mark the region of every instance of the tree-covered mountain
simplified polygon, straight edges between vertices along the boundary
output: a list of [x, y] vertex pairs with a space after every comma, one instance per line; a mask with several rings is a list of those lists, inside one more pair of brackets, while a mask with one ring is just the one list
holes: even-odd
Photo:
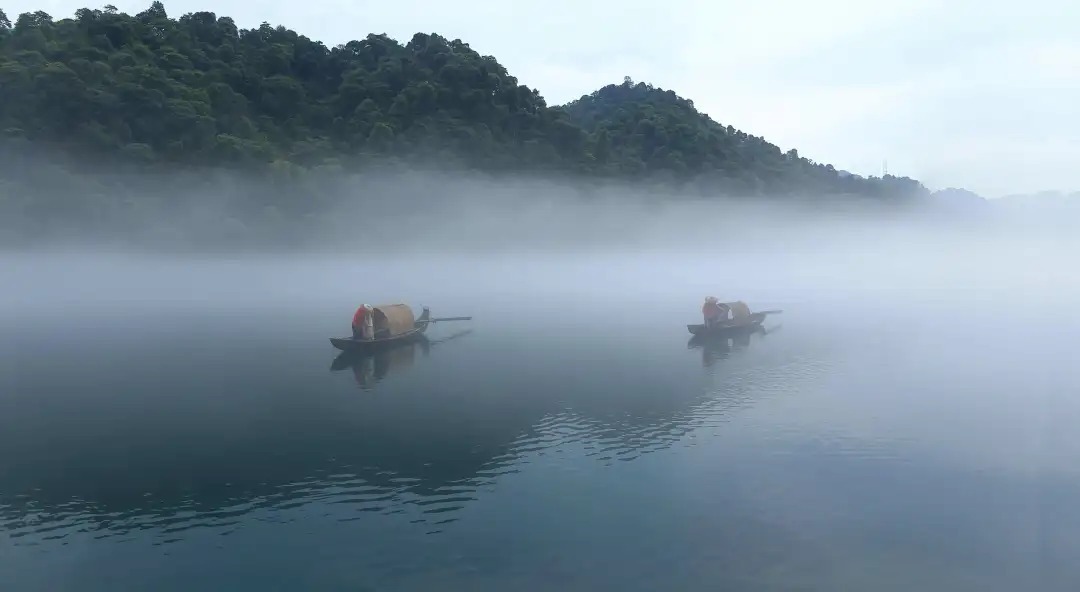
[[548, 163], [580, 163], [580, 130], [559, 120], [560, 112], [548, 109], [537, 92], [519, 84], [492, 58], [481, 56], [461, 42], [418, 33], [405, 47], [381, 34], [330, 49], [283, 27], [239, 30], [231, 19], [203, 12], [170, 19], [159, 1], [133, 17], [107, 7], [103, 10], [80, 9], [73, 18], [55, 21], [44, 12], [21, 15], [0, 43], [0, 86], [8, 99], [0, 104], [0, 125], [8, 135], [51, 144], [82, 155], [119, 154], [131, 159], [192, 164], [251, 164], [282, 160], [308, 166], [341, 156], [427, 152], [451, 154], [469, 163], [494, 168], [511, 167], [526, 160]]
[[589, 138], [589, 150], [599, 170], [627, 175], [658, 173], [675, 178], [694, 177], [699, 184], [729, 194], [852, 194], [873, 196], [926, 195], [926, 189], [911, 179], [888, 176], [869, 179], [837, 171], [832, 165], [820, 164], [800, 156], [795, 148], [786, 152], [764, 139], [718, 123], [696, 109], [693, 102], [668, 91], [626, 78], [621, 85], [609, 85], [563, 107], [570, 115], [571, 121], [585, 130]]
[[79, 9], [72, 18], [57, 20], [44, 12], [20, 14], [13, 24], [0, 12], [0, 129], [7, 139], [93, 163], [134, 163], [142, 167], [313, 167], [327, 165], [351, 169], [377, 158], [420, 158], [494, 172], [555, 172], [599, 178], [649, 178], [693, 185], [704, 193], [751, 195], [800, 194], [851, 194], [865, 196], [902, 196], [927, 193], [919, 183], [902, 177], [866, 178], [840, 175], [831, 165], [819, 164], [736, 129], [716, 123], [674, 93], [627, 80], [560, 107], [549, 106], [536, 90], [523, 85], [492, 57], [480, 55], [464, 42], [418, 32], [405, 46], [381, 34], [329, 48], [289, 29], [264, 24], [254, 29], [239, 29], [232, 19], [204, 11], [170, 19], [159, 1], [146, 10], [129, 16], [108, 5], [103, 10]]

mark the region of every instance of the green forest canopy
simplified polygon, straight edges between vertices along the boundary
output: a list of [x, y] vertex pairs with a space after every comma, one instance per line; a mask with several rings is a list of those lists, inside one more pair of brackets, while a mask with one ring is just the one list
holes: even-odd
[[677, 94], [627, 79], [562, 106], [549, 106], [537, 91], [519, 83], [493, 56], [482, 56], [461, 41], [418, 32], [405, 46], [382, 34], [330, 48], [279, 25], [240, 30], [232, 19], [198, 11], [171, 20], [161, 2], [132, 17], [108, 5], [103, 10], [79, 9], [72, 18], [57, 20], [41, 11], [19, 15], [14, 24], [0, 11], [0, 129], [7, 139], [55, 149], [85, 162], [134, 163], [145, 168], [221, 166], [243, 169], [285, 164], [301, 167], [357, 165], [376, 158], [425, 158], [492, 172], [555, 172], [599, 178], [651, 178], [691, 184], [705, 193], [750, 195], [839, 194], [886, 197], [926, 194], [920, 183], [904, 177], [865, 178], [846, 174], [708, 118]]

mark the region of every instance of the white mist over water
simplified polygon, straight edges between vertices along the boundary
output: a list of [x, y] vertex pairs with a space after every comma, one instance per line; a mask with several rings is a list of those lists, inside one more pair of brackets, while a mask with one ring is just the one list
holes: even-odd
[[56, 314], [88, 307], [168, 308], [173, 307], [299, 308], [335, 303], [404, 301], [442, 308], [440, 301], [466, 302], [556, 298], [650, 303], [659, 307], [678, 305], [693, 310], [707, 294], [730, 300], [788, 302], [834, 301], [858, 308], [879, 301], [913, 300], [930, 306], [936, 301], [965, 301], [971, 308], [998, 307], [1005, 318], [1038, 314], [1057, 314], [1080, 294], [1080, 275], [1074, 271], [1080, 239], [975, 236], [951, 237], [947, 231], [926, 232], [913, 229], [902, 233], [872, 226], [819, 228], [817, 239], [799, 227], [790, 231], [775, 225], [750, 241], [717, 238], [689, 246], [564, 250], [516, 249], [513, 242], [485, 252], [458, 252], [451, 243], [422, 254], [376, 252], [201, 256], [100, 253], [7, 253], [0, 256], [0, 314]]
[[[0, 480], [0, 529], [17, 541], [0, 571], [47, 589], [126, 576], [156, 589], [291, 582], [302, 588], [312, 571], [330, 581], [455, 589], [541, 588], [555, 560], [566, 577], [591, 590], [619, 580], [627, 590], [753, 582], [832, 589], [988, 586], [1052, 589], [1075, 573], [1072, 499], [1056, 493], [1080, 482], [1071, 461], [1080, 450], [1072, 425], [1080, 416], [1071, 351], [1080, 327], [1067, 313], [1080, 291], [1072, 263], [1078, 241], [1038, 229], [878, 208], [839, 209], [677, 200], [660, 204], [525, 193], [497, 205], [496, 191], [478, 192], [407, 212], [364, 236], [364, 210], [340, 216], [343, 231], [317, 248], [163, 254], [123, 247], [0, 255], [1, 411], [6, 470]], [[347, 333], [352, 311], [364, 301], [428, 305], [436, 315], [473, 315], [472, 334], [398, 369], [373, 392], [358, 391], [350, 371], [329, 372], [335, 352], [325, 338]], [[782, 329], [707, 364], [708, 352], [689, 348], [685, 323], [697, 322], [706, 294], [786, 311], [768, 322]], [[436, 339], [460, 327], [437, 326]]]

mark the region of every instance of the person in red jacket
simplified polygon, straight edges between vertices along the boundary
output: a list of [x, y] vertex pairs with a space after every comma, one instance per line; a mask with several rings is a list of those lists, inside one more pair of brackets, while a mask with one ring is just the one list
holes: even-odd
[[364, 304], [359, 307], [355, 313], [352, 322], [352, 330], [354, 339], [362, 340], [371, 339], [373, 334], [373, 324], [372, 311], [369, 305]]
[[727, 307], [719, 302], [717, 298], [711, 296], [706, 298], [705, 302], [702, 308], [703, 315], [706, 327], [713, 327], [727, 320]]

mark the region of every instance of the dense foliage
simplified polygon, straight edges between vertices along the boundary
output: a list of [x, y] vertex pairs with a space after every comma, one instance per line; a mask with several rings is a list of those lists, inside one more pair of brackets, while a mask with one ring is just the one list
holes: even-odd
[[562, 108], [570, 114], [572, 122], [585, 130], [589, 138], [589, 151], [596, 169], [628, 175], [659, 172], [675, 179], [693, 176], [702, 189], [737, 195], [780, 194], [853, 194], [873, 196], [902, 196], [925, 195], [926, 191], [920, 184], [908, 178], [887, 177], [867, 179], [838, 171], [831, 165], [820, 164], [802, 157], [793, 149], [785, 153], [773, 144], [729, 126], [723, 126], [697, 110], [692, 102], [675, 94], [627, 79], [620, 85], [609, 85]]
[[422, 158], [488, 171], [558, 172], [596, 177], [651, 178], [693, 183], [706, 193], [773, 194], [802, 193], [898, 195], [925, 191], [910, 179], [867, 179], [843, 174], [737, 130], [717, 124], [673, 93], [626, 80], [562, 107], [549, 107], [537, 91], [522, 85], [492, 57], [480, 55], [463, 42], [418, 32], [405, 46], [381, 34], [330, 48], [288, 29], [267, 24], [251, 30], [239, 29], [232, 19], [201, 11], [171, 20], [159, 1], [145, 11], [131, 17], [112, 8], [78, 10], [73, 18], [58, 20], [43, 12], [21, 14], [13, 24], [0, 12], [0, 129], [5, 136], [98, 162], [105, 159], [151, 166], [310, 167], [324, 165], [351, 167], [377, 157]]
[[112, 9], [77, 11], [75, 18], [56, 21], [43, 12], [21, 15], [0, 45], [0, 86], [8, 99], [0, 103], [0, 124], [7, 134], [49, 143], [89, 155], [118, 152], [134, 159], [192, 164], [285, 161], [307, 166], [341, 156], [428, 153], [453, 156], [473, 165], [503, 170], [521, 165], [571, 167], [583, 163], [583, 132], [568, 122], [565, 113], [548, 108], [537, 92], [517, 83], [493, 58], [481, 56], [460, 41], [449, 41], [437, 35], [417, 34], [405, 47], [381, 34], [330, 49], [281, 26], [239, 30], [231, 19], [204, 12], [170, 19], [159, 1], [133, 17]]

